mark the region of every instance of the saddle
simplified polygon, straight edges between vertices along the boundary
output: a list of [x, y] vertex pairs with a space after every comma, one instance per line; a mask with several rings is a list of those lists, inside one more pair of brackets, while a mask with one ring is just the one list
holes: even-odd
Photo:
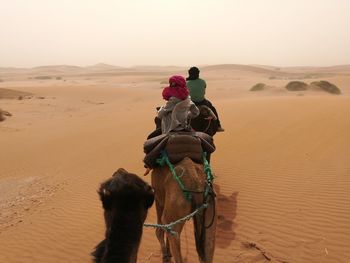
[[174, 133], [163, 134], [148, 140], [144, 144], [144, 151], [146, 155], [143, 160], [147, 167], [152, 168], [157, 167], [157, 158], [159, 158], [162, 152], [165, 151], [168, 157], [170, 162], [174, 164], [179, 162], [186, 157], [188, 157], [197, 163], [203, 163], [203, 152], [207, 152], [209, 154], [215, 151], [215, 146], [213, 142], [213, 138], [205, 133], [199, 132], [172, 132]]

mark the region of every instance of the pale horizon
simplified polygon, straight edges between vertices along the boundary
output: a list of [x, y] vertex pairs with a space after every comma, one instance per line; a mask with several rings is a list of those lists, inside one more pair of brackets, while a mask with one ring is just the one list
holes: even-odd
[[74, 64], [46, 64], [31, 66], [25, 66], [21, 67], [17, 66], [0, 66], [0, 68], [7, 69], [5, 68], [11, 69], [9, 68], [18, 69], [31, 69], [43, 67], [71, 67], [69, 66], [75, 67], [79, 67], [83, 68], [88, 67], [98, 66], [102, 64], [118, 68], [132, 69], [133, 68], [152, 67], [167, 68], [176, 67], [185, 69], [194, 66], [201, 68], [212, 66], [218, 66], [222, 65], [229, 66], [235, 65], [240, 66], [263, 67], [287, 68], [328, 68], [335, 67], [350, 66], [350, 62], [349, 64], [320, 65], [289, 65], [285, 66], [275, 65], [251, 64], [228, 63], [208, 64], [198, 64], [178, 65], [144, 64], [124, 66], [117, 65], [101, 62], [97, 63], [84, 65]]
[[350, 64], [350, 35], [347, 31], [350, 27], [350, 2], [343, 0], [300, 1], [252, 0], [184, 1], [168, 2], [159, 0], [119, 1], [108, 0], [103, 2], [95, 0], [57, 1], [34, 0], [30, 1], [16, 0], [12, 1], [0, 0], [1, 5], [0, 16], [1, 39], [0, 44], [0, 67], [17, 67], [28, 68], [51, 65], [64, 65], [87, 66], [103, 63], [123, 67], [129, 67], [141, 65], [158, 66], [176, 66], [230, 64], [257, 65], [266, 65], [280, 67], [309, 66], [333, 66]]

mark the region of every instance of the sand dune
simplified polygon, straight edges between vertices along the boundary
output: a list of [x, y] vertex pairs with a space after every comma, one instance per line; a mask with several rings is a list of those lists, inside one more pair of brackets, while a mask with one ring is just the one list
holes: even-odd
[[[233, 71], [226, 67], [203, 69], [202, 74], [208, 81], [207, 95], [217, 107], [226, 131], [215, 136], [217, 150], [212, 157], [218, 204], [218, 226], [215, 262], [350, 262], [350, 178], [350, 136], [350, 96], [350, 76], [336, 74], [328, 79], [342, 90], [342, 95], [336, 96], [322, 92], [305, 92], [303, 97], [282, 89], [288, 80], [269, 80], [269, 73]], [[89, 262], [92, 249], [103, 237], [103, 212], [96, 191], [100, 183], [121, 167], [140, 175], [144, 172], [142, 145], [148, 133], [152, 131], [155, 108], [163, 103], [160, 95], [161, 81], [169, 77], [168, 70], [119, 75], [107, 74], [99, 69], [83, 76], [68, 77], [63, 80], [43, 80], [28, 79], [27, 75], [4, 74], [0, 87], [34, 94], [31, 100], [0, 99], [0, 106], [15, 115], [0, 124], [0, 262]], [[145, 228], [139, 255], [139, 262], [161, 262], [159, 247], [153, 229]], [[194, 245], [192, 225], [188, 222], [182, 234], [183, 252], [189, 262], [198, 262]], [[262, 92], [248, 92], [258, 81], [274, 87]], [[155, 208], [152, 207], [146, 222], [156, 222]]]

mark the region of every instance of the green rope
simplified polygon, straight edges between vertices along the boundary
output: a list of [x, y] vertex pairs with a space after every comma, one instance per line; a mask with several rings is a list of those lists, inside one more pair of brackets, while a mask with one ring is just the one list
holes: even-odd
[[197, 214], [208, 207], [208, 204], [204, 203], [204, 204], [195, 210], [191, 213], [175, 221], [168, 224], [153, 224], [145, 223], [144, 226], [147, 227], [160, 228], [164, 230], [174, 236], [178, 235], [177, 234], [177, 232], [172, 230], [172, 229], [175, 225], [189, 220]]
[[206, 179], [207, 183], [204, 193], [204, 196], [207, 197], [209, 193], [210, 190], [211, 192], [212, 185], [214, 178], [213, 173], [212, 173], [210, 165], [206, 158], [207, 154], [206, 152], [203, 152], [203, 160], [204, 172], [206, 173], [207, 177]]
[[192, 197], [190, 193], [186, 188], [179, 176], [177, 175], [174, 167], [170, 161], [165, 151], [163, 151], [161, 155], [161, 158], [157, 159], [157, 163], [162, 166], [163, 166], [166, 164], [167, 164], [172, 174], [174, 179], [176, 180], [180, 187], [183, 192], [185, 199], [189, 201], [193, 198]]
[[209, 184], [213, 184], [212, 183], [214, 179], [214, 177], [209, 163], [206, 158], [207, 154], [205, 151], [203, 154], [203, 160], [204, 170], [207, 176], [207, 181]]

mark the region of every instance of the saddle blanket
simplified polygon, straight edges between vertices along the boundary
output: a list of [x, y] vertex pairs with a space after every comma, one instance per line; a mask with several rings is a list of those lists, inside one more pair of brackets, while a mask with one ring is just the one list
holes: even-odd
[[199, 163], [203, 162], [202, 156], [204, 151], [210, 154], [215, 151], [215, 146], [213, 140], [213, 138], [205, 133], [199, 132], [175, 132], [173, 133], [163, 134], [150, 139], [144, 142], [144, 151], [146, 155], [143, 160], [146, 166], [150, 168], [153, 168], [157, 166], [156, 160], [160, 157], [162, 151], [165, 151], [171, 163], [175, 164], [179, 162], [186, 157], [191, 158], [194, 162]]

